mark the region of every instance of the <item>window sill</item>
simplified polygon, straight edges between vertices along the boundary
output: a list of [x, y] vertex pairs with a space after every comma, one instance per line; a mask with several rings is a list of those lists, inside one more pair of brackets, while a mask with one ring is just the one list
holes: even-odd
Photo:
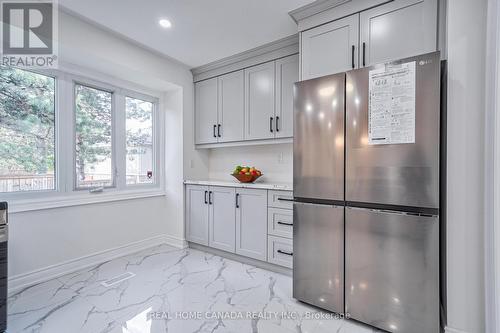
[[152, 189], [150, 190], [130, 190], [117, 192], [97, 193], [92, 194], [90, 193], [52, 197], [40, 199], [30, 199], [14, 200], [8, 201], [9, 205], [9, 214], [57, 208], [76, 206], [93, 204], [128, 200], [145, 198], [165, 196], [165, 191], [158, 189]]

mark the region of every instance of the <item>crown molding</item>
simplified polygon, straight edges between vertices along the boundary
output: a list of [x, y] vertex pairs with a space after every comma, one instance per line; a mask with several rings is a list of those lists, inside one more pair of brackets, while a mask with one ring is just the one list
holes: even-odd
[[299, 53], [299, 38], [298, 33], [263, 45], [232, 56], [227, 57], [205, 65], [190, 69], [193, 75], [194, 82], [205, 80], [217, 76], [239, 70], [266, 62], [285, 57], [291, 55]]
[[353, 0], [317, 0], [313, 2], [298, 8], [289, 12], [289, 14], [296, 23], [306, 18], [327, 10], [352, 1]]

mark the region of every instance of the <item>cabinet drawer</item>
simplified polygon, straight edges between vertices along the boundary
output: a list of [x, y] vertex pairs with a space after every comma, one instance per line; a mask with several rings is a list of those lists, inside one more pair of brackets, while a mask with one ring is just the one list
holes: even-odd
[[[269, 190], [268, 193], [268, 205], [269, 207], [287, 209], [293, 210], [293, 202], [290, 200], [293, 200], [293, 193], [290, 191], [283, 191]], [[281, 199], [286, 199], [284, 200], [279, 200]], [[287, 200], [289, 201], [284, 201]]]
[[292, 268], [293, 262], [293, 241], [290, 239], [280, 237], [272, 236], [268, 236], [268, 262], [274, 264], [290, 268]]
[[276, 208], [268, 208], [268, 234], [292, 239], [293, 235], [293, 210], [284, 209]]

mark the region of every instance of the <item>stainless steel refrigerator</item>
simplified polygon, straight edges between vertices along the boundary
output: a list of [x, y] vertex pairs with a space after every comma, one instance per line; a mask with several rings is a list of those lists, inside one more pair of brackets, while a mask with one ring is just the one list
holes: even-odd
[[349, 314], [351, 318], [391, 332], [420, 333], [438, 333], [440, 329], [439, 264], [440, 142], [440, 53], [433, 53], [296, 83], [294, 95], [294, 298], [334, 312]]

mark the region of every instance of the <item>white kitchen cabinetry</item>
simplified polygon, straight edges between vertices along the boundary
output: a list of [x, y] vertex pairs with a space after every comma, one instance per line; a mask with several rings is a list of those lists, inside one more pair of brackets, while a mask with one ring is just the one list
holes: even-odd
[[202, 186], [188, 185], [186, 188], [186, 224], [187, 228], [186, 233], [187, 240], [194, 243], [205, 245], [209, 245], [209, 239], [208, 235], [209, 225], [209, 214], [208, 195], [209, 190], [208, 186]]
[[305, 80], [346, 71], [354, 68], [358, 68], [359, 46], [359, 14], [355, 14], [348, 17], [302, 32], [301, 36], [302, 76], [302, 80]]
[[276, 138], [282, 138], [293, 137], [293, 89], [294, 83], [299, 81], [299, 56], [296, 55], [291, 56], [276, 60], [276, 77], [275, 81], [276, 87], [276, 98], [274, 134]]
[[232, 73], [223, 75], [218, 78], [219, 83], [218, 90], [219, 95], [218, 124], [217, 135], [218, 133], [218, 142], [225, 142], [242, 141], [244, 138], [244, 86], [244, 71], [242, 70]]
[[236, 253], [241, 255], [260, 260], [267, 261], [267, 191], [255, 189], [236, 189]]
[[214, 78], [195, 83], [195, 140], [196, 144], [200, 144], [217, 143], [218, 110], [218, 82], [217, 78]]
[[437, 39], [438, 5], [437, 0], [397, 0], [360, 13], [361, 59], [365, 66], [399, 59], [426, 53], [436, 51], [437, 47]]
[[235, 203], [235, 189], [226, 187], [209, 187], [209, 239], [208, 246], [229, 252], [235, 253], [235, 216], [236, 212]]
[[245, 139], [249, 140], [270, 139], [275, 137], [273, 132], [275, 111], [275, 62], [273, 61], [245, 69]]
[[[301, 32], [301, 79], [305, 80], [358, 68], [426, 53], [437, 51], [438, 19], [438, 0], [396, 0], [373, 7], [367, 6], [365, 10]], [[321, 20], [325, 19], [325, 13], [320, 13]]]

